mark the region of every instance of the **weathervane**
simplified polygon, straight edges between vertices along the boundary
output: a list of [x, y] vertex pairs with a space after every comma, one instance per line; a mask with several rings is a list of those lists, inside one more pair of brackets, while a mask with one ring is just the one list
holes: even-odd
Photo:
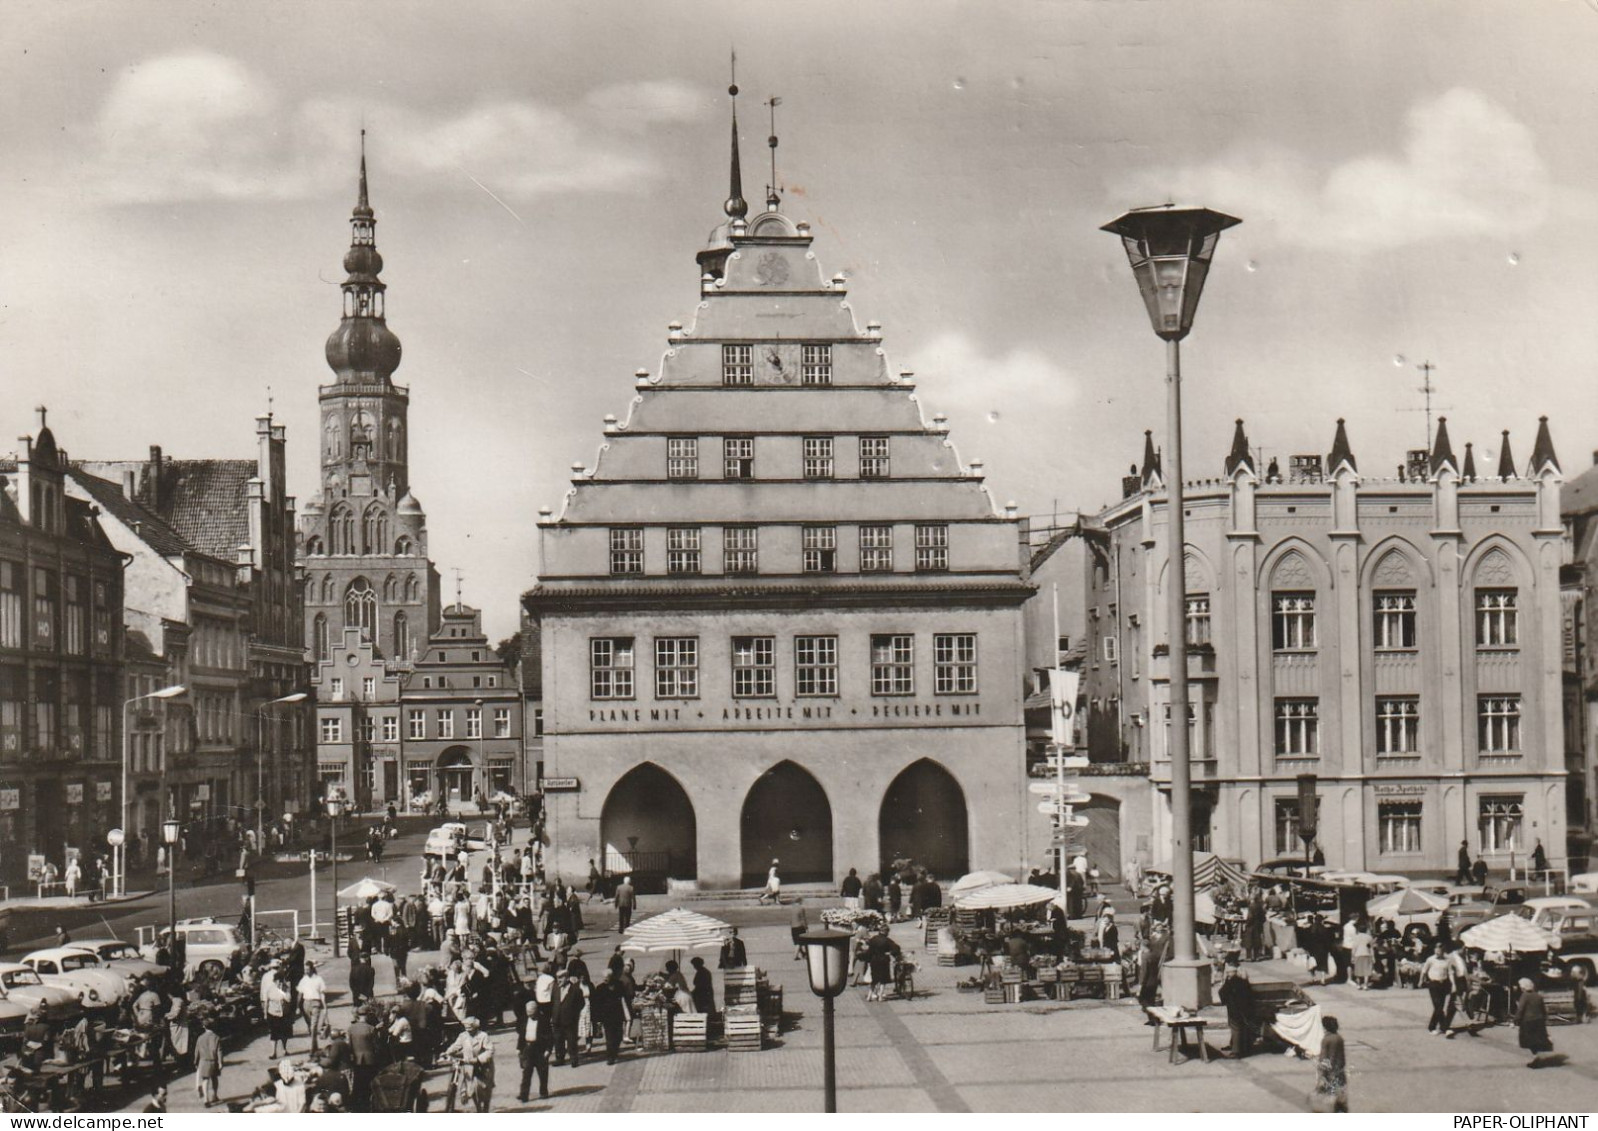
[[773, 95], [768, 99], [766, 104], [770, 113], [770, 134], [768, 138], [768, 145], [770, 152], [770, 181], [768, 185], [767, 206], [768, 211], [778, 211], [780, 204], [780, 198], [777, 191], [777, 180], [775, 158], [778, 145], [778, 139], [775, 128], [775, 108], [781, 104], [781, 97]]

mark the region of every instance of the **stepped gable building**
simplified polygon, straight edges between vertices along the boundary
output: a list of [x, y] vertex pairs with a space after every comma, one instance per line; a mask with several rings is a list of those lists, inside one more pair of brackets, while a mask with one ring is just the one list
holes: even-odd
[[117, 796], [121, 757], [123, 557], [105, 535], [94, 507], [66, 492], [67, 453], [59, 449], [41, 407], [37, 437], [22, 436], [17, 457], [0, 461], [0, 876], [20, 894], [30, 875], [30, 857], [41, 857], [63, 871], [69, 851], [91, 855], [109, 852], [103, 835], [119, 823]]
[[[352, 242], [346, 256], [342, 319], [326, 343], [325, 354], [337, 380], [321, 387], [321, 490], [304, 505], [299, 526], [299, 558], [304, 574], [305, 636], [317, 673], [326, 673], [329, 659], [357, 655], [344, 650], [345, 629], [353, 628], [376, 649], [377, 656], [398, 671], [412, 662], [440, 622], [439, 577], [427, 554], [426, 516], [411, 490], [408, 471], [408, 390], [391, 379], [401, 360], [401, 345], [385, 320], [385, 284], [378, 278], [384, 262], [375, 245], [375, 216], [369, 202], [365, 156], [362, 152], [357, 203], [351, 218]], [[370, 764], [375, 753], [356, 742], [318, 753], [319, 777], [367, 803], [397, 800], [401, 774], [396, 755], [382, 754], [383, 767]], [[330, 777], [332, 762], [344, 760], [343, 777]], [[397, 705], [398, 679], [378, 683], [393, 690]]]
[[442, 797], [451, 805], [471, 804], [474, 799], [527, 788], [522, 747], [523, 695], [513, 672], [501, 659], [482, 630], [480, 611], [457, 602], [443, 610], [442, 623], [403, 682], [401, 697], [404, 719], [404, 752], [408, 799]]
[[[1291, 455], [1286, 472], [1273, 459], [1262, 476], [1241, 420], [1221, 478], [1188, 483], [1186, 659], [1190, 679], [1195, 847], [1252, 864], [1278, 856], [1302, 857], [1297, 775], [1316, 775], [1318, 842], [1332, 868], [1406, 874], [1451, 873], [1462, 840], [1500, 876], [1525, 867], [1538, 840], [1556, 868], [1566, 857], [1566, 767], [1561, 730], [1560, 469], [1544, 417], [1528, 465], [1517, 471], [1504, 444], [1498, 475], [1478, 476], [1472, 451], [1457, 457], [1443, 419], [1418, 475], [1407, 463], [1391, 478], [1361, 472], [1341, 420], [1328, 455]], [[1150, 790], [1119, 792], [1122, 806], [1149, 806], [1152, 814], [1124, 813], [1123, 827], [1153, 825], [1148, 851], [1123, 835], [1124, 857], [1164, 866], [1170, 840], [1165, 575], [1168, 559], [1165, 479], [1150, 441], [1141, 471], [1123, 483], [1125, 497], [1084, 526], [1094, 555], [1086, 581], [1089, 610], [1085, 694], [1121, 732], [1094, 735], [1096, 761], [1110, 755], [1145, 767]]]
[[[103, 524], [116, 546], [128, 555], [126, 625], [140, 661], [165, 661], [165, 684], [189, 687], [188, 696], [136, 712], [130, 745], [130, 829], [146, 845], [159, 843], [159, 823], [174, 812], [184, 819], [251, 821], [258, 802], [269, 818], [309, 802], [308, 706], [272, 701], [307, 689], [301, 596], [294, 563], [295, 500], [286, 493], [286, 430], [268, 414], [255, 418], [255, 458], [174, 459], [153, 445], [147, 460], [78, 460], [69, 473], [68, 491], [100, 507]], [[157, 689], [153, 669], [145, 662], [136, 694]]]
[[699, 304], [690, 324], [673, 323], [659, 373], [640, 372], [626, 422], [609, 419], [595, 467], [576, 466], [561, 513], [541, 512], [539, 581], [523, 601], [541, 636], [545, 784], [558, 870], [576, 876], [592, 857], [651, 886], [673, 877], [708, 887], [760, 883], [775, 858], [784, 880], [833, 883], [851, 867], [873, 872], [897, 856], [913, 857], [947, 879], [975, 867], [1014, 870], [1026, 860], [1021, 603], [1028, 597], [1014, 509], [995, 511], [979, 461], [961, 462], [941, 415], [925, 419], [911, 376], [890, 369], [878, 323], [857, 324], [843, 278], [823, 273], [808, 225], [782, 212], [773, 190], [765, 212], [750, 216], [742, 194], [734, 114], [731, 186], [723, 220], [698, 256]]

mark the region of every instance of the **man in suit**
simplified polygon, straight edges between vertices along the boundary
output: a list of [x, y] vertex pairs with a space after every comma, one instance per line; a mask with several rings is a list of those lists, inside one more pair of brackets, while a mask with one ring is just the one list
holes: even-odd
[[717, 967], [724, 970], [742, 968], [747, 965], [746, 950], [745, 945], [739, 936], [736, 927], [731, 927], [722, 944]]
[[558, 989], [558, 995], [553, 1008], [554, 1040], [554, 1064], [558, 1066], [566, 1062], [568, 1050], [572, 1067], [580, 1067], [580, 1056], [584, 1035], [580, 1033], [580, 1025], [585, 999], [581, 976], [576, 973], [568, 972]]
[[624, 933], [629, 929], [633, 913], [636, 907], [636, 892], [629, 875], [624, 875], [620, 883], [615, 890], [615, 902], [618, 919], [618, 931]]
[[539, 1084], [539, 1098], [549, 1098], [549, 1065], [553, 1028], [549, 1018], [543, 1011], [536, 997], [530, 996], [526, 1000], [518, 1026], [517, 1041], [518, 1057], [521, 1068], [521, 1080], [518, 1097], [523, 1102], [528, 1102], [531, 1079], [536, 1071]]
[[[607, 1064], [612, 1066], [616, 1063], [627, 1020], [624, 996], [615, 971], [610, 969], [602, 981], [593, 988], [590, 998], [591, 1016], [603, 1029]], [[710, 975], [703, 967], [703, 959], [695, 958], [708, 982]]]
[[351, 1110], [363, 1112], [369, 1110], [371, 1081], [383, 1063], [377, 1028], [371, 1014], [363, 1010], [357, 1014], [349, 1029], [349, 1041], [354, 1065]]

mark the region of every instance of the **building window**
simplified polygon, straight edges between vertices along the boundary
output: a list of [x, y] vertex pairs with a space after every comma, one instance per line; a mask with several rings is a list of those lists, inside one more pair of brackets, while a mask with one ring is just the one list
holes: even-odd
[[827, 386], [832, 384], [832, 344], [806, 344], [801, 347], [801, 381], [803, 386]]
[[18, 649], [23, 646], [23, 598], [22, 569], [18, 564], [8, 561], [0, 561], [0, 647]]
[[1482, 648], [1512, 648], [1518, 645], [1517, 589], [1483, 589], [1476, 592], [1477, 628], [1477, 647]]
[[1485, 696], [1478, 699], [1478, 713], [1479, 751], [1485, 754], [1518, 753], [1521, 749], [1520, 738], [1521, 700], [1519, 696]]
[[698, 440], [695, 436], [686, 438], [668, 438], [668, 459], [667, 474], [669, 479], [698, 479]]
[[[1301, 826], [1301, 811], [1298, 797], [1275, 799], [1275, 846], [1277, 856], [1298, 856], [1304, 853], [1304, 845], [1299, 833]], [[1318, 796], [1315, 802], [1316, 827], [1320, 827], [1318, 821], [1320, 804]]]
[[802, 530], [802, 568], [804, 573], [836, 573], [836, 526], [805, 526]]
[[369, 744], [374, 741], [375, 733], [375, 720], [369, 716], [363, 716], [359, 721], [359, 734], [361, 741]]
[[795, 636], [796, 694], [801, 697], [832, 697], [838, 695], [838, 637], [830, 636]]
[[1485, 795], [1479, 798], [1478, 823], [1480, 852], [1515, 852], [1522, 843], [1523, 795]]
[[744, 574], [754, 574], [758, 572], [758, 527], [724, 527], [723, 532], [724, 554], [724, 572], [731, 575]]
[[698, 527], [670, 527], [667, 532], [668, 566], [668, 574], [684, 574], [695, 575], [701, 573], [701, 533]]
[[343, 736], [342, 719], [335, 717], [325, 717], [320, 720], [320, 741], [325, 744], [342, 743]]
[[0, 667], [0, 754], [12, 761], [19, 760], [23, 747], [26, 696], [26, 683], [25, 668], [16, 667]]
[[395, 656], [400, 659], [408, 659], [412, 651], [412, 646], [408, 618], [405, 612], [399, 610], [394, 617], [394, 631], [393, 635]]
[[916, 570], [921, 571], [946, 571], [949, 567], [949, 529], [947, 524], [922, 524], [915, 527], [916, 547]]
[[399, 718], [395, 715], [385, 715], [382, 719], [382, 741], [389, 743], [397, 742], [399, 738]]
[[479, 739], [483, 737], [482, 726], [482, 709], [478, 707], [468, 707], [466, 711], [466, 727], [465, 738], [470, 739]]
[[344, 697], [344, 680], [340, 677], [333, 677], [330, 682], [330, 694], [332, 699], [336, 701], [341, 701]]
[[113, 644], [114, 624], [110, 590], [106, 582], [97, 580], [93, 585], [93, 613], [94, 645], [96, 652], [103, 653], [111, 651]]
[[87, 650], [87, 628], [86, 585], [84, 579], [70, 574], [64, 577], [64, 595], [65, 617], [64, 649], [69, 655], [84, 655]]
[[599, 700], [632, 699], [634, 695], [634, 638], [595, 638], [590, 641], [591, 651], [591, 698]]
[[1273, 647], [1275, 651], [1296, 651], [1313, 650], [1316, 646], [1315, 611], [1315, 593], [1279, 593], [1272, 594], [1273, 616]]
[[893, 527], [889, 525], [863, 525], [859, 527], [860, 567], [862, 572], [887, 572], [893, 570]]
[[408, 738], [412, 740], [422, 740], [426, 738], [425, 711], [420, 709], [411, 709], [408, 713]]
[[375, 699], [375, 677], [362, 677], [362, 695], [364, 700], [370, 701]]
[[728, 386], [749, 386], [753, 384], [753, 346], [749, 344], [723, 344], [722, 349], [722, 367], [723, 385]]
[[774, 637], [733, 637], [732, 644], [733, 695], [737, 698], [766, 698], [775, 696]]
[[831, 479], [834, 474], [834, 442], [832, 437], [804, 437], [803, 442], [803, 473], [805, 479]]
[[1318, 757], [1318, 699], [1277, 699], [1275, 705], [1275, 752], [1278, 757]]
[[612, 575], [638, 575], [644, 573], [644, 533], [642, 528], [613, 528], [609, 531], [610, 547], [610, 571]]
[[724, 469], [724, 479], [745, 480], [754, 478], [754, 464], [755, 454], [753, 437], [728, 437], [723, 439]]
[[655, 694], [657, 699], [692, 699], [698, 697], [698, 637], [671, 637], [655, 639]]
[[534, 708], [534, 738], [543, 738], [545, 733], [544, 716], [544, 712], [543, 708]]
[[511, 710], [507, 707], [495, 707], [493, 714], [493, 738], [511, 738]]
[[1417, 647], [1416, 596], [1414, 592], [1379, 592], [1374, 597], [1374, 632], [1375, 648], [1380, 651], [1413, 650]]
[[435, 719], [438, 739], [454, 739], [454, 717], [452, 709], [438, 709], [435, 713]]
[[366, 578], [356, 578], [348, 587], [345, 597], [345, 628], [359, 628], [362, 641], [372, 641], [375, 629], [377, 610], [377, 595]]
[[1112, 635], [1108, 635], [1101, 638], [1102, 657], [1105, 662], [1113, 664], [1118, 663], [1118, 638]]
[[1211, 616], [1210, 595], [1205, 593], [1187, 595], [1185, 606], [1185, 619], [1186, 643], [1188, 647], [1200, 647], [1211, 643]]
[[1419, 753], [1419, 699], [1412, 697], [1383, 697], [1377, 699], [1377, 754], [1382, 755], [1414, 755]]
[[873, 634], [871, 638], [872, 694], [879, 696], [914, 695], [914, 636], [910, 634]]
[[859, 441], [860, 455], [860, 476], [864, 479], [885, 479], [890, 477], [890, 463], [889, 438], [885, 436], [862, 436]]
[[974, 694], [977, 690], [977, 638], [975, 633], [940, 633], [934, 635], [934, 689], [936, 694]]
[[1421, 833], [1422, 803], [1418, 801], [1380, 801], [1378, 805], [1380, 851], [1385, 854], [1397, 854], [1418, 853], [1422, 851]]
[[35, 567], [33, 596], [34, 616], [34, 647], [42, 649], [53, 648], [57, 633], [57, 578], [51, 571]]

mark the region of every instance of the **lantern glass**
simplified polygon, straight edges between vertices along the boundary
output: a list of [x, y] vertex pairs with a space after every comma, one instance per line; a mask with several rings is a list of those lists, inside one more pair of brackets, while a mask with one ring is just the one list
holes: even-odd
[[845, 989], [848, 971], [848, 948], [851, 936], [849, 932], [824, 928], [807, 932], [799, 939], [804, 944], [810, 984], [813, 993], [821, 997], [835, 997]]
[[169, 846], [178, 842], [181, 827], [179, 822], [173, 820], [163, 821], [162, 830], [163, 842]]
[[341, 803], [340, 799], [333, 797], [329, 797], [326, 802], [326, 809], [330, 817], [337, 817], [341, 810]]
[[1120, 236], [1156, 334], [1165, 340], [1180, 340], [1190, 331], [1220, 232], [1240, 222], [1235, 218], [1206, 209], [1167, 207], [1132, 210], [1103, 228]]

